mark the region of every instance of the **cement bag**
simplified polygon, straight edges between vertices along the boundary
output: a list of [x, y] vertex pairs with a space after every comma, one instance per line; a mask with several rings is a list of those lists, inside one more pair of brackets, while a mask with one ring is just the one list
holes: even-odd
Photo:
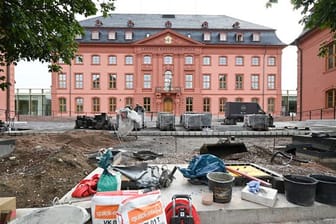
[[161, 200], [161, 195], [160, 190], [150, 192], [146, 193], [125, 199], [121, 204], [118, 211], [117, 217], [118, 221], [117, 223], [124, 224], [167, 224], [166, 219], [165, 212], [163, 204]]
[[107, 224], [105, 223], [116, 224], [117, 222], [117, 212], [119, 208], [120, 203], [124, 200], [130, 197], [133, 197], [142, 193], [142, 192], [136, 190], [132, 190], [126, 191], [127, 190], [123, 191], [119, 191], [101, 192], [97, 192], [93, 197], [91, 201], [91, 208], [92, 224]]

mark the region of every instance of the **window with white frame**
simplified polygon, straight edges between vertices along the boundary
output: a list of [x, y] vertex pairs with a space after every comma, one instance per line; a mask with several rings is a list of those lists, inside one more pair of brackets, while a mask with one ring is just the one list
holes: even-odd
[[329, 108], [334, 108], [336, 105], [336, 89], [330, 89], [326, 91], [326, 107]]
[[203, 59], [203, 65], [210, 65], [211, 63], [211, 57], [209, 56], [204, 56]]
[[146, 88], [151, 88], [151, 81], [152, 77], [151, 74], [144, 74], [144, 80], [143, 87]]
[[242, 56], [236, 56], [235, 59], [235, 65], [238, 66], [243, 66], [244, 64], [244, 57]]
[[125, 102], [127, 107], [128, 106], [133, 106], [133, 98], [131, 97], [126, 97]]
[[211, 41], [211, 33], [209, 32], [204, 32], [203, 35], [203, 41]]
[[143, 100], [143, 106], [145, 110], [145, 111], [149, 111], [150, 113], [151, 109], [151, 98], [149, 97], [144, 97]]
[[252, 41], [255, 42], [259, 42], [260, 40], [260, 33], [252, 33]]
[[193, 98], [191, 97], [186, 97], [186, 112], [192, 112], [193, 110]]
[[276, 64], [276, 57], [272, 56], [268, 57], [267, 65], [270, 66], [275, 66]]
[[126, 82], [125, 85], [126, 89], [133, 89], [133, 83], [134, 85], [133, 81], [134, 77], [133, 74], [126, 74], [125, 81]]
[[82, 97], [78, 97], [75, 99], [76, 107], [76, 113], [82, 113], [83, 111], [84, 103], [84, 99]]
[[235, 37], [236, 42], [243, 42], [244, 41], [244, 37], [243, 33], [237, 33], [236, 32]]
[[164, 76], [164, 90], [167, 91], [171, 90], [172, 86], [173, 79], [173, 75], [171, 71], [170, 70], [166, 70], [168, 71], [165, 71]]
[[111, 65], [116, 65], [117, 63], [117, 56], [113, 55], [109, 55], [111, 56], [108, 56], [108, 64]]
[[78, 89], [82, 89], [83, 87], [83, 73], [75, 73], [75, 88]]
[[193, 56], [187, 55], [189, 56], [185, 56], [185, 63], [186, 65], [190, 65], [193, 64]]
[[115, 31], [109, 31], [108, 34], [108, 39], [111, 40], [116, 40], [117, 34]]
[[92, 76], [92, 89], [99, 89], [100, 87], [100, 74], [96, 73], [93, 73]]
[[131, 31], [126, 31], [125, 34], [125, 40], [132, 40], [133, 38], [133, 32]]
[[254, 66], [259, 66], [260, 64], [260, 57], [256, 56], [252, 56], [251, 61], [251, 65]]
[[101, 112], [100, 111], [100, 98], [96, 97], [93, 97], [92, 100], [92, 112], [97, 113]]
[[66, 80], [67, 82], [66, 77], [66, 73], [62, 73], [58, 74], [58, 88], [64, 88], [62, 89], [66, 88]]
[[110, 97], [108, 101], [109, 103], [109, 112], [116, 112], [117, 108], [117, 98], [115, 97]]
[[327, 52], [326, 62], [327, 68], [326, 66], [327, 70], [328, 70], [332, 69], [336, 67], [336, 47], [335, 42], [333, 42], [331, 43], [326, 46]]
[[210, 98], [206, 97], [204, 98], [203, 99], [203, 112], [210, 112]]
[[220, 32], [219, 35], [219, 41], [225, 42], [226, 40], [227, 42], [227, 33], [225, 32]]
[[109, 89], [116, 89], [117, 87], [117, 74], [115, 73], [110, 73], [109, 76]]
[[66, 112], [67, 111], [66, 104], [66, 98], [62, 97], [60, 97], [59, 100], [59, 112]]
[[96, 64], [94, 65], [100, 64], [100, 56], [98, 55], [93, 55], [92, 58], [92, 64]]
[[235, 89], [239, 90], [242, 89], [243, 89], [243, 74], [236, 74], [235, 79]]
[[227, 74], [220, 74], [219, 77], [219, 89], [226, 89], [227, 87]]
[[275, 74], [269, 74], [267, 77], [267, 85], [268, 89], [275, 89]]
[[219, 99], [219, 112], [224, 112], [225, 110], [225, 103], [227, 102], [227, 98], [223, 98], [223, 97]]
[[219, 65], [224, 66], [222, 65], [227, 65], [227, 56], [219, 56]]
[[259, 89], [259, 75], [257, 74], [252, 74], [251, 77], [251, 89], [255, 89], [253, 90]]
[[167, 56], [164, 56], [164, 64], [167, 64], [165, 65], [169, 64], [173, 64], [173, 57], [169, 55], [165, 55]]
[[150, 55], [145, 55], [143, 58], [143, 63], [146, 64], [151, 64], [152, 63], [151, 60], [152, 59]]
[[100, 35], [99, 31], [92, 31], [91, 35], [91, 39], [94, 40], [99, 40], [100, 39]]
[[190, 89], [193, 88], [193, 75], [191, 74], [186, 74], [185, 77], [185, 87], [186, 89]]
[[210, 74], [203, 74], [203, 89], [210, 89], [211, 84], [210, 81]]
[[238, 96], [235, 100], [235, 102], [243, 102], [243, 98], [239, 97]]
[[83, 56], [81, 55], [76, 55], [75, 58], [75, 64], [83, 64]]
[[133, 63], [133, 56], [129, 55], [127, 56], [125, 56], [125, 64], [128, 65], [132, 65]]

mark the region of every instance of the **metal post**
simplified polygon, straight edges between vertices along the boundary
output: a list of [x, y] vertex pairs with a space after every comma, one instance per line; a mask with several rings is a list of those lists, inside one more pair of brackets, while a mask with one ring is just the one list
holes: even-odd
[[[6, 113], [5, 118], [6, 116], [6, 121], [9, 121], [10, 119], [10, 85], [7, 85], [6, 98]], [[6, 82], [9, 83], [10, 79], [10, 64], [7, 64], [6, 69]]]
[[320, 118], [322, 121], [323, 117], [323, 111], [324, 110], [320, 109]]

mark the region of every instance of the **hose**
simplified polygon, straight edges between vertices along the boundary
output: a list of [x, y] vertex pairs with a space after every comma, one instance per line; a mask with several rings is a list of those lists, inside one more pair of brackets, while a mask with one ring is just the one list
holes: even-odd
[[294, 157], [291, 153], [290, 155], [285, 153], [281, 151], [278, 151], [274, 153], [270, 161], [272, 164], [274, 159], [277, 155], [281, 154], [280, 155], [290, 160], [288, 161], [287, 165], [288, 164], [293, 160], [294, 161], [305, 163], [307, 163], [310, 162], [306, 160], [302, 160], [300, 159], [294, 158]]

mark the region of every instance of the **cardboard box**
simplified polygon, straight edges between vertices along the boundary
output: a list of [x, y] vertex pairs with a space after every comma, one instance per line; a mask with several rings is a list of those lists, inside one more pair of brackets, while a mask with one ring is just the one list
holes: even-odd
[[0, 214], [1, 212], [0, 224], [6, 223], [16, 218], [16, 198], [14, 197], [0, 197]]
[[260, 191], [256, 193], [253, 193], [249, 191], [249, 187], [247, 186], [242, 190], [241, 195], [241, 199], [247, 200], [253, 202], [263, 205], [271, 207], [274, 207], [277, 197], [277, 190], [271, 188], [260, 186]]

